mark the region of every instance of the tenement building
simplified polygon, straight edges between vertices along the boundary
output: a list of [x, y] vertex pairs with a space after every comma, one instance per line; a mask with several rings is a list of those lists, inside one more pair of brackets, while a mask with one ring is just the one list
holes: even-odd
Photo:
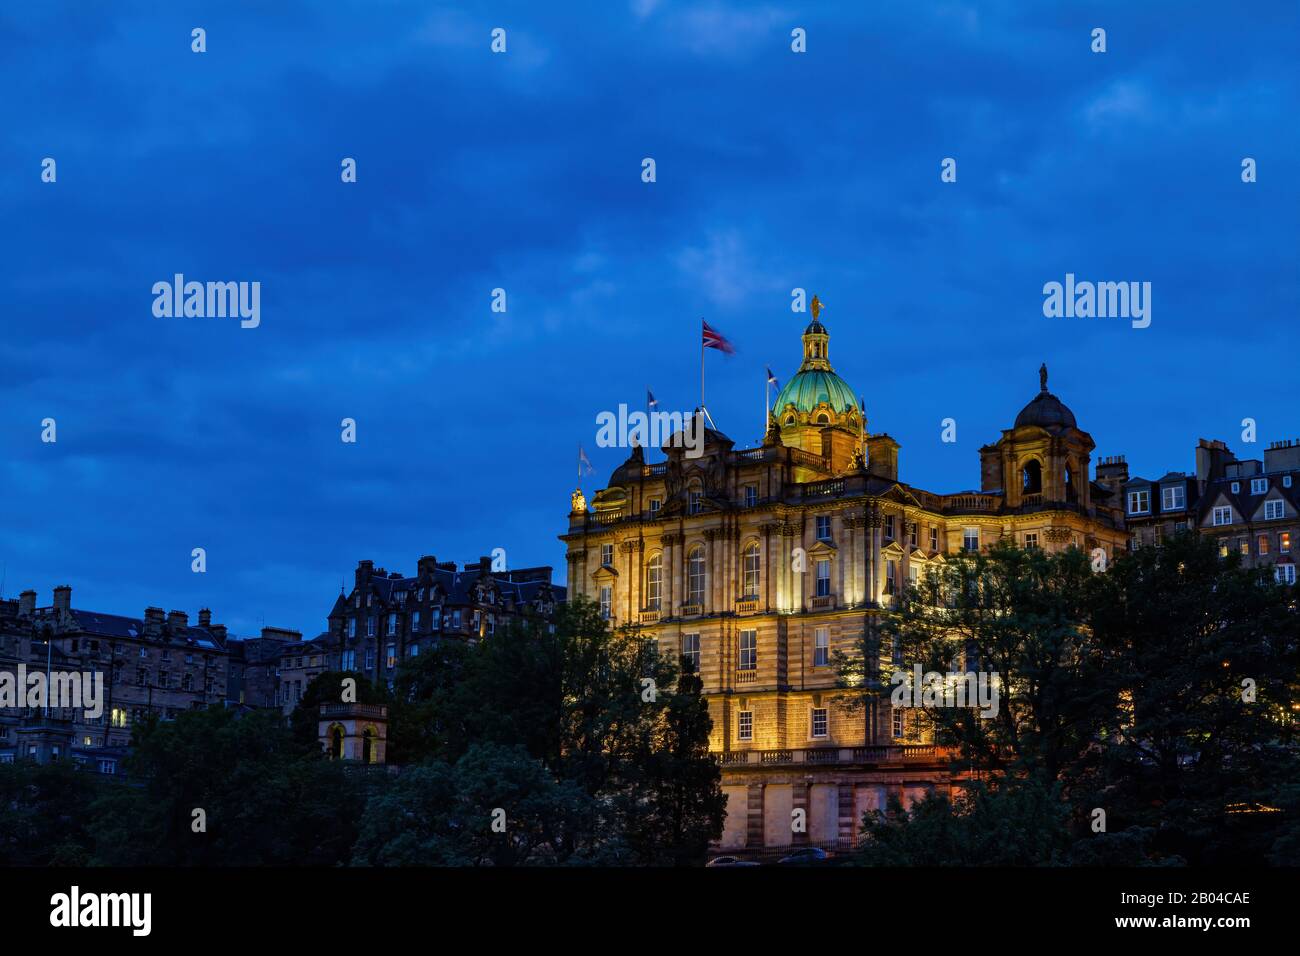
[[28, 671], [103, 674], [103, 697], [100, 715], [90, 717], [84, 708], [20, 708], [0, 711], [0, 762], [28, 756], [41, 762], [70, 759], [104, 773], [114, 773], [131, 740], [132, 726], [149, 716], [167, 720], [186, 710], [222, 705], [227, 695], [228, 659], [226, 627], [212, 623], [210, 610], [199, 610], [197, 626], [190, 624], [187, 612], [148, 607], [141, 619], [72, 608], [70, 586], [55, 587], [51, 606], [37, 608], [35, 591], [23, 591], [17, 602], [0, 602], [0, 670], [14, 671], [21, 662]]
[[[684, 657], [702, 676], [713, 721], [711, 748], [721, 756], [728, 810], [722, 846], [735, 848], [856, 840], [862, 815], [896, 795], [907, 805], [931, 789], [952, 786], [946, 756], [924, 741], [904, 710], [892, 710], [887, 692], [854, 710], [838, 701], [835, 651], [857, 652], [877, 616], [897, 601], [904, 588], [960, 550], [986, 549], [1004, 538], [1029, 549], [1102, 548], [1112, 557], [1126, 546], [1119, 487], [1089, 480], [1093, 441], [1066, 405], [1047, 389], [1047, 369], [1040, 369], [1039, 389], [997, 440], [980, 449], [980, 489], [944, 494], [929, 492], [899, 480], [899, 444], [886, 433], [869, 431], [863, 407], [829, 361], [829, 332], [816, 316], [803, 334], [803, 362], [776, 398], [761, 447], [740, 451], [720, 430], [705, 429], [703, 455], [690, 458], [679, 440], [665, 442], [666, 461], [650, 464], [638, 446], [589, 502], [575, 491], [566, 534], [569, 597], [595, 600], [614, 625], [633, 625], [666, 652]], [[806, 810], [806, 832], [791, 832], [792, 810]]]
[[[329, 632], [316, 641], [329, 661], [329, 669], [359, 672], [371, 680], [391, 687], [399, 664], [445, 637], [468, 639], [491, 636], [498, 628], [518, 619], [550, 620], [558, 598], [551, 582], [552, 569], [548, 566], [508, 570], [486, 557], [458, 568], [456, 562], [440, 562], [433, 556], [420, 557], [414, 577], [376, 567], [370, 559], [358, 562], [352, 591], [340, 594], [329, 614]], [[301, 679], [287, 675], [281, 679], [301, 683]], [[300, 655], [287, 648], [297, 664]], [[285, 700], [286, 708], [292, 709], [293, 700]], [[301, 693], [304, 684], [289, 693]]]

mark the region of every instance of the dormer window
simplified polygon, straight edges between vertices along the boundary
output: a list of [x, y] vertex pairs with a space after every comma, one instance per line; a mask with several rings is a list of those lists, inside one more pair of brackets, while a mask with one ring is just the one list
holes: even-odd
[[1166, 511], [1181, 510], [1185, 507], [1185, 488], [1180, 485], [1178, 486], [1166, 487], [1162, 489], [1162, 510]]
[[1212, 517], [1212, 524], [1216, 526], [1223, 525], [1227, 525], [1232, 523], [1232, 511], [1231, 507], [1214, 507]]
[[1266, 478], [1253, 478], [1251, 481], [1251, 495], [1257, 495], [1266, 493], [1268, 489], [1268, 483]]
[[1275, 520], [1283, 518], [1285, 514], [1284, 502], [1280, 499], [1274, 499], [1264, 502], [1264, 518], [1267, 520]]
[[1238, 494], [1240, 491], [1240, 483], [1235, 481], [1230, 484], [1231, 492], [1234, 494]]
[[1150, 489], [1144, 489], [1129, 492], [1128, 499], [1128, 513], [1133, 515], [1146, 513], [1150, 511]]

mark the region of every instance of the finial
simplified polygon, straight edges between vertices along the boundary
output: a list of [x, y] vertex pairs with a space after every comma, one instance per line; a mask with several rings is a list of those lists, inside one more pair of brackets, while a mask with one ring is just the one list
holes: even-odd
[[818, 320], [820, 313], [824, 307], [817, 295], [814, 295], [810, 307], [814, 321]]
[[1047, 383], [1048, 373], [1045, 361], [1040, 367], [1039, 373], [1040, 381], [1040, 391], [1047, 392]]

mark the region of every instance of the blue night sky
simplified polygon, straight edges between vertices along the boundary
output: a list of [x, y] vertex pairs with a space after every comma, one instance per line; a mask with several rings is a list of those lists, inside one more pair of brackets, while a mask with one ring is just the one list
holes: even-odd
[[[410, 573], [421, 553], [464, 562], [504, 546], [511, 566], [564, 563], [561, 543], [580, 441], [595, 464], [589, 494], [626, 455], [594, 447], [596, 413], [642, 402], [648, 384], [667, 410], [697, 403], [701, 316], [738, 344], [734, 358], [710, 352], [708, 405], [719, 427], [743, 447], [761, 436], [764, 365], [785, 381], [798, 365], [804, 316], [790, 313], [792, 287], [822, 296], [834, 366], [865, 399], [870, 428], [900, 440], [902, 480], [942, 493], [978, 486], [978, 454], [1037, 391], [1039, 362], [1103, 455], [1124, 453], [1138, 475], [1190, 468], [1197, 437], [1216, 437], [1257, 458], [1269, 440], [1300, 435], [1295, 405], [1300, 227], [1300, 13], [1296, 3], [763, 2], [367, 3], [6, 3], [0, 17], [3, 342], [0, 346], [0, 553], [7, 595], [71, 584], [74, 606], [138, 616], [148, 604], [213, 613], [241, 635], [269, 622], [315, 634], [358, 558]], [[1124, 319], [1045, 319], [1042, 286], [1070, 272], [1082, 279], [1152, 282], [1152, 326], [1138, 331]], [[151, 286], [177, 272], [198, 280], [261, 281], [261, 327], [245, 331], [235, 319], [155, 318]], [[1259, 445], [1242, 446], [1240, 420], [1258, 419]], [[340, 183], [341, 158], [357, 158], [358, 183]], [[190, 573], [191, 548], [207, 548], [208, 573]], [[492, 28], [507, 29], [508, 53], [489, 52]], [[958, 182], [940, 183], [942, 158], [958, 159]], [[1108, 53], [1090, 52], [1090, 30], [1106, 28]], [[792, 28], [807, 29], [808, 53], [790, 52]], [[358, 443], [340, 442], [342, 418], [357, 419]], [[958, 443], [939, 441], [944, 417], [958, 420]], [[57, 159], [57, 184], [41, 183], [42, 158]], [[1258, 183], [1240, 182], [1245, 156], [1258, 160]], [[208, 53], [190, 52], [194, 26], [206, 28]], [[641, 160], [656, 158], [658, 182], [641, 183]], [[507, 289], [508, 313], [490, 311], [494, 287]], [[57, 420], [57, 444], [40, 441], [43, 418]]]

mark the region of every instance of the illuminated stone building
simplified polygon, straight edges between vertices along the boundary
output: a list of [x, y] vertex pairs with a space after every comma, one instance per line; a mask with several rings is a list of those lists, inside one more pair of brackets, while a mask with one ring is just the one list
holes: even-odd
[[[907, 805], [930, 789], [950, 786], [946, 757], [917, 737], [905, 711], [892, 711], [887, 694], [856, 710], [837, 702], [835, 651], [856, 652], [878, 615], [947, 555], [1009, 539], [1023, 547], [1104, 549], [1110, 557], [1126, 546], [1118, 489], [1089, 480], [1093, 441], [1062, 402], [1047, 390], [1046, 369], [1040, 370], [1039, 390], [996, 441], [980, 449], [980, 490], [935, 494], [899, 481], [899, 444], [886, 433], [871, 433], [856, 394], [831, 366], [828, 329], [815, 317], [803, 335], [803, 364], [778, 394], [761, 447], [738, 451], [726, 434], [707, 428], [702, 456], [691, 458], [679, 442], [665, 442], [666, 462], [649, 464], [638, 446], [589, 503], [575, 491], [566, 534], [569, 596], [597, 601], [614, 625], [635, 625], [665, 653], [686, 657], [702, 676], [713, 722], [711, 748], [720, 755], [729, 807], [721, 846], [730, 849], [807, 843], [824, 846], [856, 838], [864, 810], [882, 808], [891, 793]], [[806, 810], [806, 832], [791, 832], [792, 810]]]

